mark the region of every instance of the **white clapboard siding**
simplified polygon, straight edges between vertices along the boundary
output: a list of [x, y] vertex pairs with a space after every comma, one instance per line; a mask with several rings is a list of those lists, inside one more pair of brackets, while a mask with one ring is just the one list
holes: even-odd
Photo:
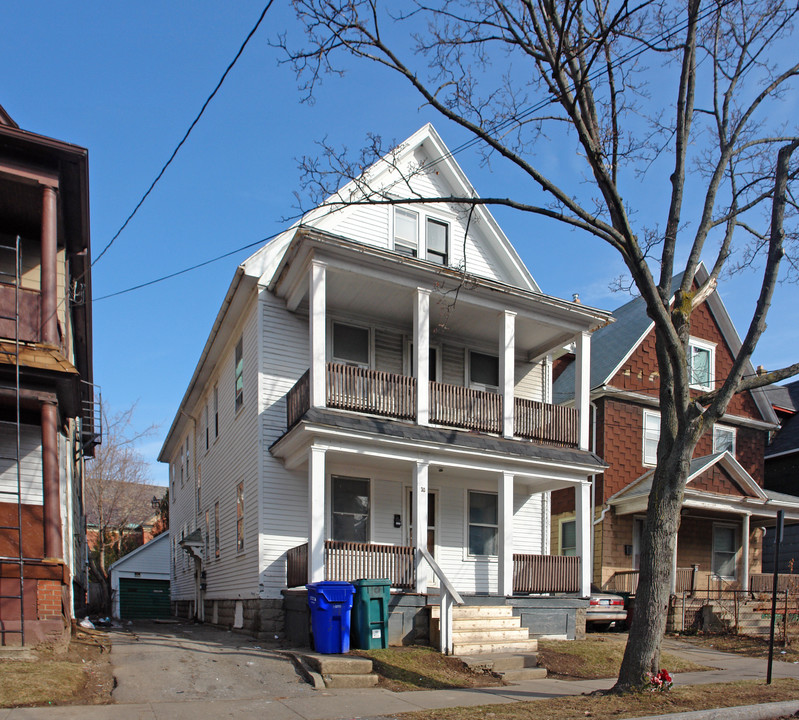
[[[38, 425], [20, 425], [20, 442], [21, 502], [25, 504], [42, 505], [43, 499], [41, 429]], [[18, 503], [18, 482], [16, 456], [16, 424], [7, 422], [0, 422], [0, 503]]]
[[[206, 599], [257, 598], [258, 558], [258, 457], [256, 450], [258, 446], [258, 330], [257, 306], [254, 295], [222, 355], [203, 392], [203, 400], [196, 410], [197, 426], [186, 423], [193, 440], [191, 470], [182, 487], [177, 479], [172, 508], [176, 515], [171, 521], [175, 532], [175, 541], [179, 544], [181, 531], [187, 535], [198, 527], [205, 536], [205, 512], [209, 510], [209, 555], [204, 565], [206, 572]], [[172, 594], [173, 599], [194, 599], [194, 566], [177, 545]], [[235, 412], [235, 347], [240, 337], [243, 341], [244, 378], [243, 407]], [[244, 551], [237, 550], [236, 522], [237, 518], [236, 489], [239, 482], [244, 482]], [[217, 501], [219, 505], [220, 556], [215, 558], [214, 535], [214, 506]], [[213, 399], [214, 384], [218, 387], [219, 410], [219, 438], [214, 438]], [[199, 513], [196, 502], [195, 462], [200, 467], [201, 487]], [[211, 428], [208, 451], [205, 447], [205, 405], [208, 405]], [[185, 434], [181, 442], [185, 448]]]
[[260, 320], [262, 324], [261, 391], [262, 482], [260, 556], [260, 580], [262, 597], [279, 598], [286, 581], [286, 550], [308, 541], [308, 484], [307, 471], [289, 471], [267, 450], [286, 430], [286, 394], [309, 368], [308, 318], [287, 312], [283, 302], [263, 289], [260, 300]]
[[375, 369], [379, 371], [403, 375], [403, 337], [401, 333], [384, 329], [377, 328], [374, 333], [375, 337], [374, 341], [375, 351]]
[[542, 363], [537, 363], [533, 364], [525, 362], [517, 362], [515, 368], [515, 382], [514, 395], [520, 398], [542, 402], [544, 401], [543, 386], [543, 378]]

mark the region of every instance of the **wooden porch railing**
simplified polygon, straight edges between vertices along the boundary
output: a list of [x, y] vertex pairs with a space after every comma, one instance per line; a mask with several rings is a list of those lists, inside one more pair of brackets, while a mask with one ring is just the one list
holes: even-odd
[[[754, 593], [771, 593], [773, 586], [773, 573], [754, 573], [750, 575], [749, 590]], [[779, 592], [789, 591], [794, 592], [799, 591], [799, 575], [782, 573], [778, 575], [777, 588]]]
[[[399, 546], [327, 540], [325, 544], [325, 580], [334, 581], [353, 581], [359, 579], [375, 579], [386, 578], [390, 579], [392, 587], [403, 589], [415, 589], [415, 576], [414, 549], [409, 546]], [[307, 584], [308, 573], [308, 543], [287, 550], [287, 587], [297, 587]]]
[[[615, 572], [606, 585], [605, 589], [610, 592], [619, 592], [632, 594], [636, 593], [639, 580], [639, 570], [631, 570], [629, 571], [619, 571]], [[676, 568], [676, 592], [681, 593], [685, 592], [692, 594], [697, 590], [699, 565], [694, 565], [687, 568]]]
[[416, 378], [385, 372], [369, 370], [364, 368], [333, 363], [326, 363], [327, 393], [326, 400], [328, 407], [361, 412], [367, 412], [400, 419], [414, 419], [416, 414]]
[[310, 370], [307, 370], [287, 394], [287, 429], [292, 428], [307, 411], [310, 407]]
[[430, 421], [433, 423], [483, 432], [502, 433], [503, 401], [502, 395], [472, 389], [467, 387], [430, 382]]
[[514, 421], [514, 431], [515, 435], [551, 444], [572, 447], [576, 447], [578, 443], [578, 412], [575, 408], [556, 405], [520, 398], [515, 398]]
[[[328, 407], [413, 421], [416, 416], [416, 379], [411, 377], [334, 363], [326, 363], [326, 403]], [[501, 395], [443, 383], [430, 382], [430, 423], [481, 432], [501, 434], [503, 418], [503, 399]], [[519, 398], [514, 398], [515, 436], [560, 446], [577, 447], [578, 413], [576, 409]], [[307, 371], [287, 393], [287, 428], [293, 427], [310, 408], [310, 375]]]
[[552, 592], [575, 593], [580, 591], [579, 580], [580, 558], [572, 556], [535, 555], [533, 554], [513, 554], [513, 591], [517, 593], [547, 593]]

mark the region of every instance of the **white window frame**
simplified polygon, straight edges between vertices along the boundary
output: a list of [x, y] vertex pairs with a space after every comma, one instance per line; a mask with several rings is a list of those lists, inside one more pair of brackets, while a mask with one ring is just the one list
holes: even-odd
[[730, 452], [735, 458], [737, 446], [737, 429], [733, 427], [724, 425], [714, 425], [713, 432], [713, 453], [719, 452], [717, 447], [718, 443], [718, 435], [721, 433], [729, 433], [732, 437], [732, 449]]
[[[714, 578], [718, 578], [724, 580], [735, 581], [737, 578], [738, 566], [738, 562], [740, 551], [740, 528], [735, 524], [719, 522], [714, 522], [712, 530], [711, 553], [711, 573]], [[722, 528], [732, 530], [733, 534], [733, 576], [728, 576], [718, 575], [715, 570], [716, 549], [715, 544], [717, 530]]]
[[[688, 347], [688, 359], [689, 384], [692, 389], [704, 390], [707, 391], [714, 389], [715, 381], [715, 351], [716, 347], [715, 343], [690, 337]], [[700, 350], [708, 352], [709, 373], [708, 384], [704, 384], [691, 382], [693, 374], [692, 365], [693, 361], [694, 349]]]
[[[403, 256], [419, 258], [419, 213], [413, 210], [399, 206], [394, 206], [394, 211], [392, 217], [393, 224], [392, 228], [393, 250]], [[412, 215], [415, 223], [415, 243], [413, 246], [408, 240], [397, 237], [397, 214], [407, 214], [409, 220]]]
[[[490, 554], [480, 555], [472, 554], [469, 541], [469, 532], [472, 525], [479, 527], [491, 527], [496, 529], [496, 537], [497, 551], [499, 551], [499, 527], [500, 513], [498, 493], [479, 489], [467, 489], [466, 496], [465, 521], [465, 534], [464, 545], [466, 557], [470, 559], [490, 559], [497, 560], [498, 554]], [[496, 525], [487, 523], [472, 523], [470, 520], [470, 500], [473, 493], [494, 496], [497, 501], [497, 521]]]
[[575, 525], [575, 544], [573, 548], [573, 552], [568, 556], [577, 556], [576, 523], [576, 517], [574, 516], [559, 518], [558, 537], [558, 553], [560, 556], [564, 556], [563, 533], [563, 526], [570, 523]]
[[[373, 369], [375, 353], [374, 342], [374, 332], [372, 327], [361, 323], [347, 321], [334, 318], [330, 320], [328, 330], [328, 356], [331, 362], [368, 369]], [[334, 325], [342, 325], [367, 331], [367, 363], [362, 363], [347, 359], [336, 357], [334, 353]]]
[[[374, 530], [373, 525], [375, 513], [374, 510], [374, 485], [370, 477], [355, 476], [342, 473], [332, 473], [327, 478], [326, 486], [327, 484], [326, 496], [330, 498], [328, 505], [327, 517], [328, 527], [328, 537], [332, 540], [336, 540], [333, 536], [334, 522], [334, 498], [333, 494], [335, 478], [350, 480], [364, 481], [368, 484], [369, 500], [369, 504], [367, 514], [367, 536], [366, 543], [371, 543], [374, 536]], [[361, 542], [359, 541], [346, 541], [349, 542]]]
[[[648, 410], [644, 410], [642, 418], [642, 465], [649, 467], [653, 467], [657, 465], [657, 446], [660, 436], [660, 423], [661, 417], [659, 411]], [[655, 439], [655, 451], [654, 456], [648, 456], [646, 451], [647, 445], [647, 438]], [[648, 421], [650, 421], [654, 424], [650, 426]]]
[[[446, 231], [446, 246], [443, 261], [444, 263], [434, 262], [442, 267], [449, 267], [451, 264], [452, 253], [451, 248], [452, 226], [451, 222], [440, 217], [432, 215], [426, 215], [424, 219], [425, 261], [433, 262], [430, 258], [431, 253], [429, 249], [428, 234], [428, 224], [432, 223], [443, 226]], [[441, 255], [437, 252], [433, 254], [438, 258]]]
[[[243, 336], [241, 336], [237, 342], [234, 349], [234, 406], [236, 415], [243, 407], [244, 403], [244, 370], [245, 366], [244, 355]], [[239, 389], [239, 383], [241, 386]]]
[[472, 382], [471, 377], [472, 354], [475, 353], [489, 357], [496, 357], [497, 361], [498, 373], [499, 376], [499, 369], [500, 359], [497, 354], [480, 350], [476, 350], [468, 349], [466, 354], [465, 373], [465, 386], [477, 390], [488, 392], [499, 393], [499, 385], [496, 386], [488, 385], [482, 383]]
[[246, 536], [245, 536], [246, 504], [244, 496], [244, 482], [240, 481], [236, 486], [236, 544], [237, 554], [244, 553]]

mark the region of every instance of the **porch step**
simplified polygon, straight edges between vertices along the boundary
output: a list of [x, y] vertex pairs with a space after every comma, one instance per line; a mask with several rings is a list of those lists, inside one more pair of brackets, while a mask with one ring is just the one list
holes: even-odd
[[461, 661], [474, 671], [481, 672], [489, 671], [501, 675], [503, 679], [512, 684], [529, 680], [542, 679], [547, 677], [547, 668], [537, 667], [537, 653], [518, 654], [514, 653], [495, 653], [478, 655], [458, 656]]
[[299, 665], [306, 677], [317, 689], [325, 688], [367, 688], [376, 686], [378, 682], [378, 677], [373, 671], [373, 665], [371, 659], [354, 656], [322, 654], [307, 652], [287, 651]]
[[[533, 653], [538, 650], [537, 640], [530, 638], [528, 630], [521, 626], [521, 618], [513, 614], [513, 607], [508, 605], [488, 605], [470, 606], [462, 605], [453, 607], [453, 652], [457, 655], [495, 655], [499, 653]], [[430, 637], [433, 644], [437, 644], [437, 640], [440, 636], [440, 606], [435, 605], [430, 607], [431, 613]], [[525, 665], [505, 669], [522, 669]]]

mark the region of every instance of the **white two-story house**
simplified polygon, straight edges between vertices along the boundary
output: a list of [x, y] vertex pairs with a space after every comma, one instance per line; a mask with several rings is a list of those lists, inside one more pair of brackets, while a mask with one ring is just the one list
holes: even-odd
[[[475, 191], [430, 124], [369, 170], [366, 177], [377, 198], [408, 202], [364, 203], [364, 182], [346, 185], [335, 197], [349, 201], [343, 208], [320, 207], [239, 265], [159, 456], [171, 466], [172, 599], [177, 613], [266, 633], [293, 632], [286, 623], [292, 600], [308, 581], [389, 577], [392, 585], [391, 641], [420, 639], [427, 605], [454, 602], [511, 604], [534, 634], [569, 635], [590, 588], [590, 477], [605, 466], [588, 449], [590, 332], [609, 318], [605, 312], [543, 294], [488, 210], [445, 202], [417, 203], [408, 198], [476, 197]], [[549, 492], [566, 487], [574, 493], [577, 523], [576, 557], [549, 556]], [[575, 408], [551, 405], [551, 351], [573, 342], [576, 348]]]

